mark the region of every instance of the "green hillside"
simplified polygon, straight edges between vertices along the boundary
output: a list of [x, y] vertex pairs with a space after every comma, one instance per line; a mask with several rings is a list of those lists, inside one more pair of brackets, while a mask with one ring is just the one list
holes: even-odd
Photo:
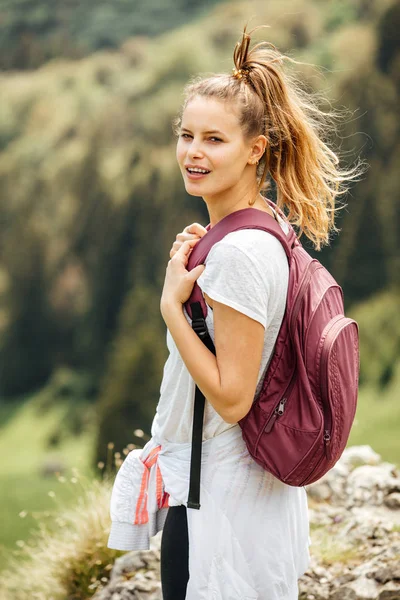
[[[79, 485], [76, 477], [77, 473], [92, 480], [96, 474], [91, 467], [95, 434], [94, 409], [81, 398], [60, 400], [56, 391], [60, 389], [55, 380], [38, 394], [24, 398], [14, 405], [0, 406], [0, 453], [7, 458], [0, 463], [0, 511], [2, 515], [2, 527], [0, 539], [0, 568], [6, 564], [10, 550], [18, 548], [23, 540], [28, 538], [32, 530], [36, 530], [42, 522], [47, 522], [64, 503], [70, 504], [75, 501]], [[75, 409], [86, 416], [84, 431], [74, 432], [71, 426]], [[65, 381], [67, 373], [60, 373]]]
[[0, 69], [29, 69], [36, 68], [47, 61], [59, 57], [79, 58], [103, 48], [117, 48], [128, 38], [134, 36], [154, 36], [172, 29], [197, 17], [218, 0], [202, 0], [194, 2], [190, 0], [161, 1], [149, 0], [144, 3], [137, 0], [83, 0], [0, 0], [0, 13], [2, 33], [0, 40]]

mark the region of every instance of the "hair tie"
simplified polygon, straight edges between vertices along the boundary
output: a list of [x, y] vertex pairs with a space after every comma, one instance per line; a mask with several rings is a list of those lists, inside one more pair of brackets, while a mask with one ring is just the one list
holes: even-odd
[[250, 71], [248, 68], [242, 68], [238, 69], [234, 68], [232, 69], [233, 73], [233, 77], [234, 77], [239, 80], [243, 78], [244, 77], [247, 81]]

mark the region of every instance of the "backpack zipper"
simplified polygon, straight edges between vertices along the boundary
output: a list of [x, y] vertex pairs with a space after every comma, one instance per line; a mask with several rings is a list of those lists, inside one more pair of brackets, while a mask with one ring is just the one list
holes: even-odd
[[331, 459], [331, 451], [330, 446], [332, 431], [332, 420], [331, 409], [329, 401], [328, 378], [327, 365], [331, 347], [334, 340], [340, 332], [351, 320], [342, 315], [338, 315], [328, 331], [326, 335], [321, 355], [321, 364], [320, 369], [322, 398], [323, 402], [323, 406], [329, 408], [324, 410], [326, 428], [324, 434], [325, 453], [328, 459]]
[[282, 416], [284, 414], [286, 402], [289, 397], [295, 382], [295, 375], [293, 374], [291, 380], [283, 398], [279, 401], [274, 410], [268, 419], [264, 427], [264, 432], [269, 433], [272, 429], [277, 418]]
[[[292, 315], [289, 330], [293, 332], [293, 327], [299, 311], [301, 303], [303, 299], [305, 290], [309, 283], [312, 276], [317, 269], [321, 267], [321, 265], [317, 260], [313, 260], [310, 264], [300, 284], [300, 288], [297, 294], [296, 301], [292, 311]], [[285, 408], [285, 404], [295, 382], [295, 376], [293, 373], [292, 379], [287, 390], [286, 396], [281, 399], [268, 419], [266, 424], [264, 427], [264, 432], [269, 433], [272, 429], [277, 418], [283, 415]]]
[[264, 430], [265, 433], [269, 433], [272, 429], [273, 426], [275, 422], [278, 417], [284, 414], [285, 406], [287, 399], [286, 397], [282, 398], [279, 403], [268, 420]]

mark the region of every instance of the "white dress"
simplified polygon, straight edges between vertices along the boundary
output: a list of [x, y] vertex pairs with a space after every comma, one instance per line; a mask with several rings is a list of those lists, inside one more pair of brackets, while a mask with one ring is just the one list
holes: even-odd
[[[306, 489], [286, 485], [264, 470], [251, 458], [243, 441], [240, 427], [225, 422], [207, 401], [203, 434], [200, 500], [201, 510], [188, 509], [189, 553], [189, 580], [185, 600], [298, 600], [297, 580], [309, 565], [309, 531]], [[134, 450], [129, 453], [117, 474], [113, 487], [110, 508], [112, 525], [107, 547], [124, 550], [149, 548], [149, 538], [161, 529], [169, 506], [186, 504], [188, 496], [192, 422], [195, 384], [181, 358], [171, 335], [167, 330], [167, 344], [170, 354], [165, 364], [156, 414], [152, 426], [152, 438], [142, 450]], [[206, 268], [198, 280], [199, 287], [212, 299], [224, 303], [258, 321], [265, 327], [264, 347], [260, 366], [256, 395], [260, 389], [263, 374], [269, 363], [284, 312], [288, 279], [288, 263], [281, 244], [269, 233], [259, 230], [240, 230], [229, 234], [212, 248], [206, 260]], [[213, 314], [209, 307], [206, 320], [210, 335], [214, 341]]]

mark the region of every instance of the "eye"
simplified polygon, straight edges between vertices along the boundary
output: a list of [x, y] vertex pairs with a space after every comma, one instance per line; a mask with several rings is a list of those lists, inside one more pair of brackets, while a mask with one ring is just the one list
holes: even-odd
[[191, 136], [187, 133], [182, 133], [181, 132], [180, 137], [184, 139], [188, 139], [192, 137], [193, 136]]
[[223, 140], [217, 137], [213, 136], [209, 138], [210, 140], [210, 141], [218, 143], [218, 142], [222, 142]]

